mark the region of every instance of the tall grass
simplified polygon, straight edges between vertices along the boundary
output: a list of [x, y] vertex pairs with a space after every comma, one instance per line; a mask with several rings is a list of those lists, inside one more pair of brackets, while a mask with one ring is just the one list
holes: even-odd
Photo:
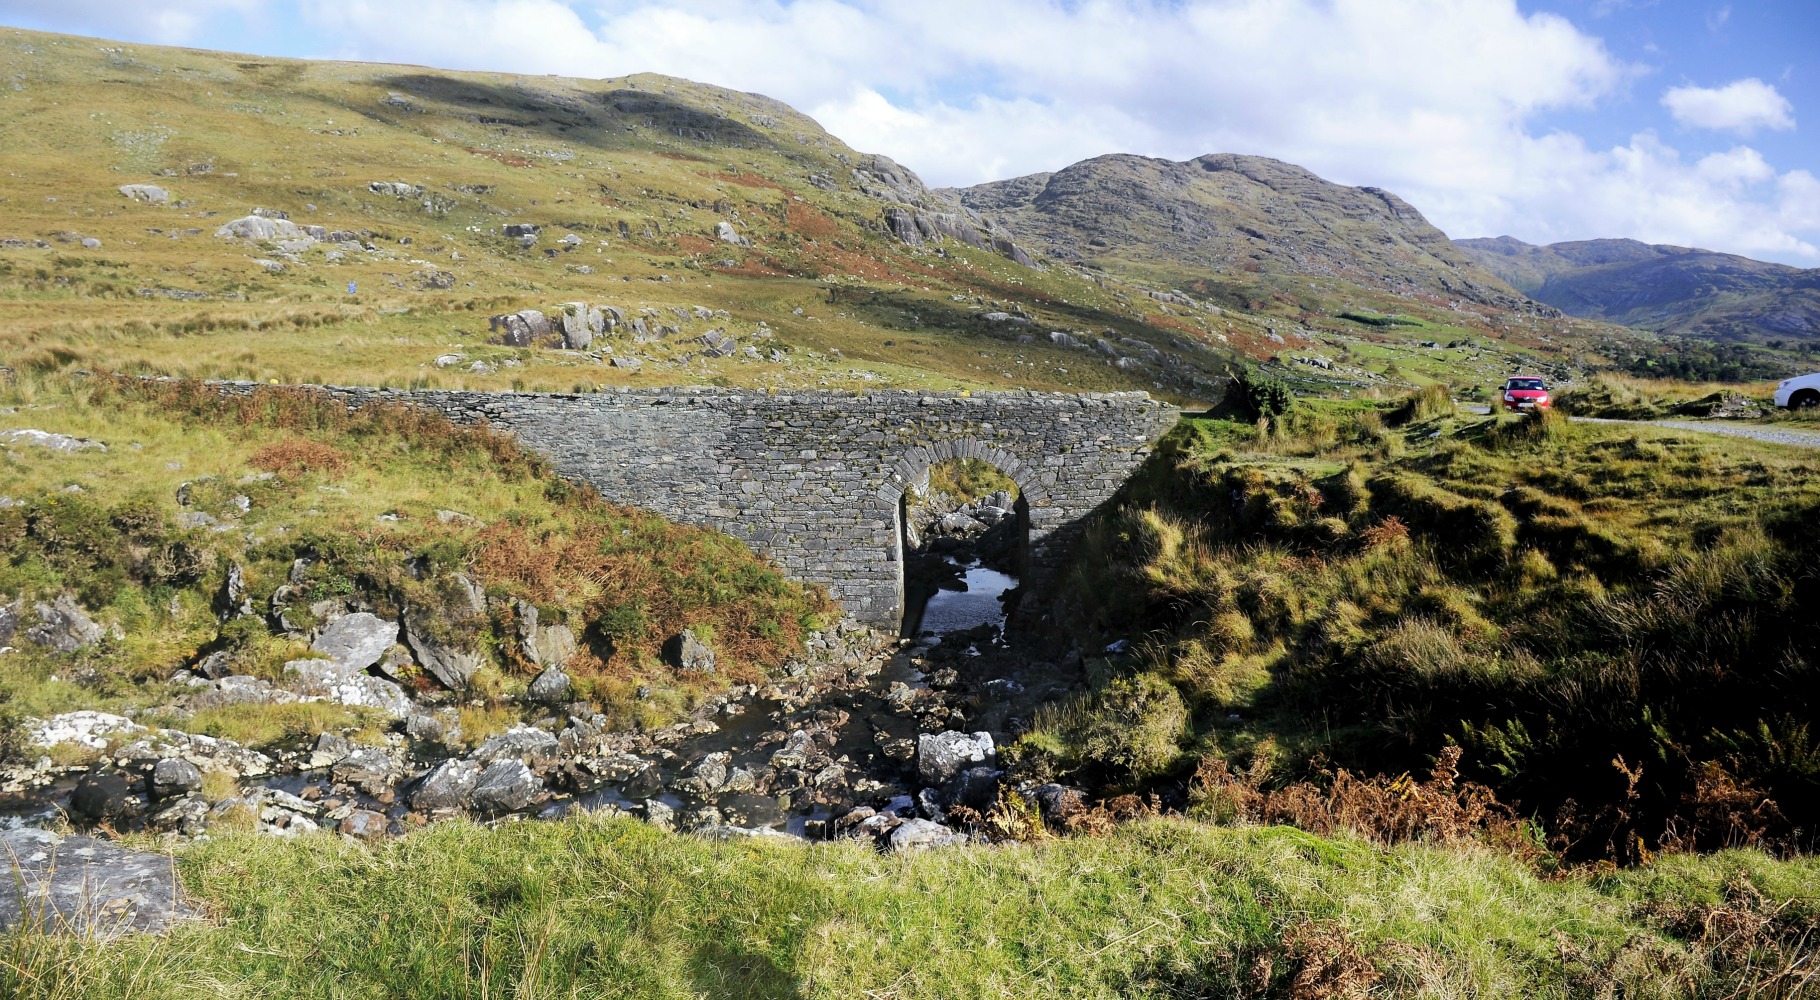
[[862, 989], [895, 997], [1470, 996], [1574, 997], [1609, 990], [1628, 996], [1766, 995], [1815, 954], [1799, 927], [1815, 919], [1814, 865], [1741, 852], [1612, 875], [1541, 878], [1510, 858], [1483, 849], [1414, 845], [1388, 849], [1342, 835], [1327, 840], [1289, 829], [1140, 821], [1100, 837], [889, 856], [853, 842], [823, 846], [671, 836], [635, 822], [584, 818], [489, 828], [448, 822], [375, 849], [324, 836], [286, 841], [236, 834], [189, 848], [180, 859], [184, 877], [213, 919], [169, 936], [92, 943], [23, 933], [0, 939], [0, 989], [14, 997], [397, 996], [837, 997]]

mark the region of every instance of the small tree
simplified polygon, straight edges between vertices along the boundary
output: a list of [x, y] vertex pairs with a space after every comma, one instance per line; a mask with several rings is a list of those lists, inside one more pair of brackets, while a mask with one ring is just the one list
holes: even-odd
[[1249, 421], [1266, 420], [1274, 421], [1290, 410], [1293, 400], [1288, 385], [1284, 381], [1250, 369], [1232, 374], [1232, 382], [1228, 394], [1228, 400], [1234, 409]]

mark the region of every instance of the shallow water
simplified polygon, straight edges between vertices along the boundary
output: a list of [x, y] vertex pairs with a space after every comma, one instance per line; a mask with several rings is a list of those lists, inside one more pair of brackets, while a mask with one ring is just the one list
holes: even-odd
[[1019, 584], [1016, 578], [978, 564], [961, 564], [950, 561], [954, 566], [964, 569], [962, 577], [963, 590], [940, 589], [928, 599], [917, 629], [918, 634], [940, 634], [971, 629], [986, 624], [1003, 626], [1006, 615], [1002, 595]]

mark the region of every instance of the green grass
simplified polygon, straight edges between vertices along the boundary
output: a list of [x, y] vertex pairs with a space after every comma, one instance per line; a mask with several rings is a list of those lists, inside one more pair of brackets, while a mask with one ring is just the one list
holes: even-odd
[[[1386, 996], [1580, 996], [1604, 986], [1628, 996], [1716, 996], [1755, 985], [1751, 973], [1725, 964], [1716, 940], [1703, 937], [1699, 913], [1779, 911], [1784, 929], [1815, 918], [1814, 862], [1776, 862], [1749, 852], [1670, 860], [1631, 872], [1543, 879], [1491, 850], [1410, 845], [1386, 850], [1351, 838], [1323, 839], [1283, 828], [1216, 828], [1174, 821], [1141, 821], [1105, 837], [886, 857], [855, 843], [811, 847], [763, 841], [712, 842], [662, 833], [632, 821], [578, 819], [492, 828], [448, 822], [374, 850], [326, 836], [284, 842], [238, 834], [186, 848], [178, 863], [188, 886], [213, 919], [165, 937], [87, 944], [29, 935], [0, 938], [0, 989], [22, 998], [245, 996], [770, 997], [896, 996], [1117, 997], [1312, 995], [1302, 991], [1342, 970]], [[1812, 956], [1811, 947], [1765, 934], [1752, 941], [1763, 958]]]
[[[1190, 773], [1215, 761], [1259, 777], [1266, 787], [1330, 779], [1334, 766], [1369, 775], [1422, 772], [1448, 744], [1466, 748], [1465, 771], [1537, 821], [1566, 856], [1636, 858], [1659, 845], [1711, 848], [1745, 840], [1809, 850], [1820, 767], [1811, 728], [1815, 604], [1804, 577], [1820, 546], [1812, 527], [1820, 502], [1820, 460], [1812, 451], [1642, 427], [1576, 424], [1558, 413], [1531, 419], [1461, 416], [1425, 393], [1401, 405], [1403, 425], [1389, 431], [1390, 414], [1305, 406], [1284, 421], [1287, 433], [1213, 420], [1185, 420], [1102, 520], [1089, 530], [1070, 583], [1049, 613], [1078, 627], [1083, 649], [1128, 637], [1135, 653], [1096, 664], [1097, 693], [1046, 718], [1020, 751], [1029, 778], [1060, 777], [1109, 791], [1153, 791], [1184, 805], [1192, 799]], [[1165, 751], [1107, 753], [1103, 732], [1122, 734], [1137, 747], [1147, 713], [1170, 719], [1182, 709], [1159, 697], [1134, 715], [1129, 690], [1164, 682], [1179, 692], [1190, 721], [1163, 725]], [[1732, 814], [1725, 802], [1761, 805]], [[1632, 786], [1621, 771], [1641, 767]]]

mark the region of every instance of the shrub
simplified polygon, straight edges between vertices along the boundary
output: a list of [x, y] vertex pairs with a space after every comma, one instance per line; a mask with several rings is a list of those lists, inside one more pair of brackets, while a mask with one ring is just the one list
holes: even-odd
[[1188, 711], [1178, 690], [1165, 679], [1151, 672], [1115, 680], [1097, 696], [1089, 722], [1078, 735], [1078, 746], [1089, 761], [1112, 765], [1138, 779], [1153, 777], [1169, 769], [1178, 755], [1178, 740], [1188, 730]]
[[1293, 404], [1293, 398], [1286, 382], [1250, 369], [1233, 375], [1227, 398], [1228, 405], [1248, 421], [1268, 420], [1272, 421], [1288, 412]]

